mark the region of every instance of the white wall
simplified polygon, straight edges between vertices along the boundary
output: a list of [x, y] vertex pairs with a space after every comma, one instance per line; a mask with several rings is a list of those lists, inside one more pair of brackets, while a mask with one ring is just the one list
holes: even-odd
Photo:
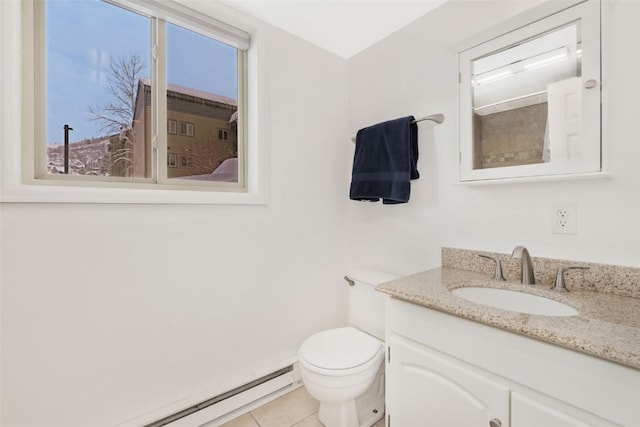
[[[438, 265], [440, 246], [489, 250], [508, 253], [518, 244], [525, 244], [534, 256], [640, 266], [640, 145], [637, 140], [640, 105], [635, 83], [640, 72], [640, 60], [633, 54], [640, 32], [635, 18], [640, 15], [640, 2], [615, 1], [611, 7], [608, 39], [611, 46], [605, 47], [606, 67], [611, 72], [604, 82], [607, 98], [604, 105], [605, 139], [611, 150], [610, 162], [615, 175], [612, 179], [475, 186], [457, 185], [457, 101], [458, 97], [457, 58], [452, 46], [540, 2], [461, 1], [448, 3], [355, 57], [349, 61], [349, 127], [354, 135], [358, 128], [387, 119], [411, 114], [418, 116], [442, 112], [447, 117], [441, 126], [424, 122], [419, 125], [420, 179], [413, 184], [411, 201], [406, 206], [384, 206], [353, 203], [348, 207], [350, 239], [349, 263], [383, 265], [407, 273]], [[550, 207], [559, 200], [577, 203], [578, 235], [553, 235], [550, 231]]]
[[270, 133], [270, 202], [266, 205], [158, 205], [2, 204], [0, 208], [2, 307], [2, 425], [14, 427], [31, 426], [112, 426], [207, 391], [211, 396], [241, 384], [296, 356], [299, 345], [312, 332], [346, 323], [346, 285], [341, 278], [345, 271], [343, 247], [339, 242], [343, 233], [344, 197], [337, 189], [344, 187], [345, 175], [332, 172], [348, 167], [342, 141], [346, 132], [347, 78], [346, 61], [264, 24], [260, 30], [268, 64], [261, 84], [267, 85]]

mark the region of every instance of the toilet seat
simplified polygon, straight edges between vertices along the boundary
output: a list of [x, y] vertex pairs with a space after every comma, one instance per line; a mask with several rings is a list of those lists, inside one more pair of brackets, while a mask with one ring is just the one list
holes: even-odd
[[381, 341], [352, 327], [345, 327], [322, 331], [306, 339], [301, 346], [299, 352], [299, 358], [306, 368], [325, 375], [334, 376], [341, 376], [354, 374], [368, 369], [373, 365], [377, 364], [383, 356], [384, 348]]

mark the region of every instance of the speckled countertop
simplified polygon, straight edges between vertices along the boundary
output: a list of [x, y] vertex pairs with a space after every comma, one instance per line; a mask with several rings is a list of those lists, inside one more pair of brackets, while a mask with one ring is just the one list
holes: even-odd
[[[549, 290], [549, 284], [533, 285], [521, 285], [518, 280], [495, 281], [485, 273], [442, 267], [401, 278], [378, 286], [378, 290], [399, 299], [551, 343], [625, 365], [640, 370], [640, 298], [583, 290], [574, 290], [568, 293], [560, 293]], [[565, 317], [533, 315], [508, 311], [474, 303], [453, 295], [450, 291], [457, 288], [470, 286], [500, 288], [535, 294], [570, 305], [579, 312], [578, 316]]]

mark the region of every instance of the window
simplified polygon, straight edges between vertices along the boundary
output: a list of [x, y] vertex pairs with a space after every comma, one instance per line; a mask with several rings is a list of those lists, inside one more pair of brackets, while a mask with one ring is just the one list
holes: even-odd
[[177, 121], [175, 120], [168, 120], [167, 123], [167, 130], [168, 134], [173, 134], [173, 135], [177, 134]]
[[168, 167], [176, 168], [178, 165], [177, 158], [177, 154], [173, 153], [169, 153], [168, 156]]
[[[235, 28], [174, 5], [157, 5], [159, 18], [146, 2], [126, 1], [126, 8], [116, 1], [85, 0], [64, 2], [57, 1], [33, 2], [35, 45], [34, 52], [44, 51], [43, 57], [35, 57], [35, 80], [45, 82], [35, 87], [35, 124], [46, 123], [45, 130], [36, 132], [34, 147], [33, 183], [61, 180], [65, 185], [92, 185], [143, 188], [158, 186], [172, 189], [202, 187], [214, 190], [241, 191], [245, 189], [245, 156], [244, 105], [246, 97], [244, 81], [248, 35]], [[238, 179], [232, 183], [216, 181], [211, 175], [222, 162], [231, 158], [238, 158]], [[233, 143], [217, 148], [211, 138], [221, 125], [229, 126], [225, 140]], [[47, 99], [46, 105], [39, 105], [37, 99]], [[41, 18], [47, 26], [36, 25]], [[158, 126], [166, 120], [167, 126]]]
[[229, 131], [225, 129], [219, 129], [218, 132], [218, 139], [222, 141], [229, 141]]
[[182, 156], [181, 159], [181, 167], [184, 168], [191, 168], [192, 166], [192, 158], [187, 156]]
[[193, 123], [181, 122], [180, 125], [180, 135], [189, 136], [194, 136], [194, 125]]

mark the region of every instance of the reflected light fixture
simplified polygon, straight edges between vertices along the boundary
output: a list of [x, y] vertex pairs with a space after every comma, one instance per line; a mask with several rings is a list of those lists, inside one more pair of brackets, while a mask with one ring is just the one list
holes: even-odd
[[568, 49], [565, 45], [563, 47], [556, 49], [518, 61], [514, 63], [476, 75], [473, 80], [473, 85], [480, 85], [494, 82], [511, 76], [521, 72], [540, 68], [561, 62], [569, 58]]
[[486, 76], [481, 78], [476, 78], [474, 81], [476, 85], [484, 84], [492, 82], [506, 78], [512, 75], [513, 73], [509, 70], [491, 74], [487, 73], [483, 73], [486, 74], [490, 74]]
[[525, 70], [529, 70], [538, 68], [554, 64], [566, 60], [568, 56], [567, 49], [565, 46], [564, 48], [553, 51], [540, 56], [536, 57], [534, 61], [524, 64], [523, 67]]

